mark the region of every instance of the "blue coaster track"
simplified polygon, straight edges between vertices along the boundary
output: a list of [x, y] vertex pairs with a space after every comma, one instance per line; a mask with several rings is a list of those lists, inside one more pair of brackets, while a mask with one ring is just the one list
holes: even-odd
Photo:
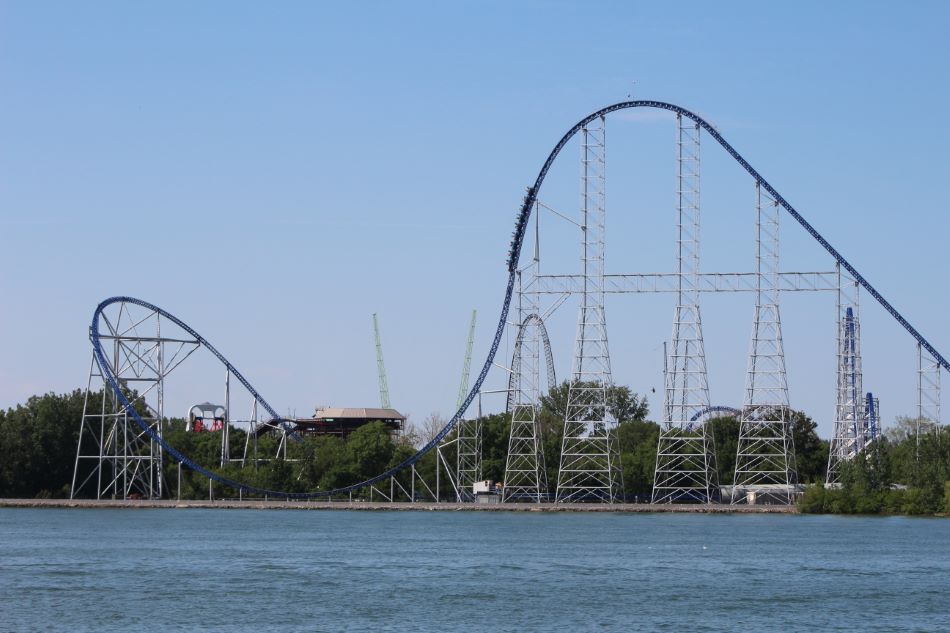
[[332, 490], [308, 492], [287, 492], [263, 489], [224, 477], [197, 464], [170, 445], [145, 422], [128, 400], [105, 357], [101, 345], [98, 327], [100, 315], [105, 308], [114, 303], [129, 302], [155, 311], [176, 323], [208, 349], [229, 369], [274, 419], [284, 422], [242, 375], [205, 339], [178, 318], [152, 304], [130, 297], [114, 297], [101, 302], [94, 313], [91, 331], [91, 340], [98, 363], [105, 379], [136, 424], [166, 451], [185, 466], [225, 486], [248, 493], [298, 499], [316, 498], [345, 494], [380, 482], [414, 465], [448, 435], [471, 404], [487, 377], [503, 337], [515, 285], [519, 259], [529, 219], [540, 189], [552, 164], [567, 143], [585, 126], [596, 119], [616, 111], [635, 108], [651, 108], [669, 111], [694, 121], [722, 146], [744, 170], [835, 259], [945, 370], [950, 371], [948, 361], [824, 238], [706, 121], [691, 111], [671, 103], [649, 100], [636, 100], [617, 103], [598, 110], [579, 121], [558, 142], [543, 165], [534, 183], [527, 191], [518, 214], [507, 259], [508, 279], [496, 330], [489, 353], [481, 370], [465, 400], [443, 429], [415, 454], [394, 467], [362, 482]]

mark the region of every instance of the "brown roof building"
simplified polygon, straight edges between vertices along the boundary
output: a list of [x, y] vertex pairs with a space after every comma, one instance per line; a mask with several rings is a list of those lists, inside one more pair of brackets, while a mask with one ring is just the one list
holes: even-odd
[[317, 409], [312, 418], [297, 418], [292, 420], [298, 433], [305, 434], [336, 435], [344, 438], [358, 428], [372, 422], [378, 421], [383, 423], [391, 432], [397, 432], [403, 429], [406, 418], [395, 409], [371, 408], [346, 408], [324, 407]]

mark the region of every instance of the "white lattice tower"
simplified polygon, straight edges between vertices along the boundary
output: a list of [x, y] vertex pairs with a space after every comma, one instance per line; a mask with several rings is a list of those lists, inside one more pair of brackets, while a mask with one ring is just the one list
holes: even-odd
[[880, 438], [881, 430], [880, 422], [881, 418], [880, 411], [880, 403], [879, 398], [875, 397], [869, 392], [866, 397], [865, 412], [870, 435], [870, 439], [872, 442], [876, 441]]
[[653, 493], [653, 503], [666, 503], [678, 501], [709, 502], [718, 496], [712, 428], [701, 419], [692, 419], [709, 409], [710, 404], [698, 292], [700, 241], [700, 126], [696, 123], [677, 114], [678, 181], [677, 200], [678, 221], [677, 226], [678, 302], [675, 309], [665, 388], [664, 425], [659, 436]]
[[[163, 495], [162, 467], [163, 453], [160, 445], [135, 423], [106, 380], [106, 373], [93, 353], [88, 380], [70, 497], [94, 493], [96, 498], [126, 499], [132, 497], [156, 499]], [[165, 376], [187, 358], [198, 346], [197, 340], [162, 338], [160, 314], [121, 303], [118, 314], [101, 316], [100, 339], [110, 371], [145, 424], [160, 438], [163, 433]], [[96, 405], [89, 396], [100, 393], [100, 404]]]
[[734, 484], [733, 502], [740, 500], [735, 493], [742, 490], [761, 492], [788, 503], [792, 501], [796, 476], [794, 451], [778, 296], [779, 232], [779, 205], [756, 181], [757, 209], [757, 292], [744, 403], [740, 419], [740, 428]]
[[585, 501], [614, 501], [623, 490], [615, 437], [615, 421], [610, 418], [607, 406], [607, 389], [612, 383], [604, 307], [605, 181], [605, 126], [602, 117], [582, 129], [582, 261], [584, 285], [579, 315], [572, 377], [569, 390], [556, 497], [558, 502]]
[[474, 496], [474, 484], [482, 480], [481, 463], [482, 452], [481, 445], [481, 420], [477, 417], [473, 419], [459, 421], [457, 429], [457, 437], [456, 484], [458, 492], [459, 501], [473, 500]]
[[837, 368], [835, 422], [834, 434], [831, 442], [826, 479], [826, 483], [838, 483], [841, 464], [851, 459], [865, 448], [870, 439], [870, 429], [865, 406], [861, 360], [859, 306], [859, 286], [856, 281], [843, 275], [838, 264], [837, 337]]
[[941, 422], [941, 367], [938, 361], [918, 343], [917, 348], [918, 359], [917, 382], [918, 391], [917, 422], [916, 432], [918, 444], [923, 433], [934, 432], [938, 429]]
[[[518, 299], [519, 335], [512, 364], [514, 393], [512, 403], [508, 453], [506, 461], [503, 501], [515, 500], [540, 502], [547, 493], [547, 483], [538, 417], [538, 406], [540, 395], [540, 328], [538, 323], [529, 317], [539, 313], [539, 296], [537, 292], [537, 276], [539, 264], [539, 254], [536, 234], [534, 256], [530, 264], [519, 273]], [[535, 208], [535, 219], [539, 213]]]

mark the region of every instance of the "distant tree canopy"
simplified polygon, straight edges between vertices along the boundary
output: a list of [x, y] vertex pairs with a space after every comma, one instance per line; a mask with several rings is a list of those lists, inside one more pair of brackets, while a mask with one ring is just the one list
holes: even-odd
[[[21, 498], [68, 496], [75, 459], [79, 427], [83, 412], [84, 392], [78, 389], [70, 393], [59, 395], [51, 393], [29, 398], [25, 404], [0, 412], [0, 497]], [[91, 407], [101, 406], [100, 396], [93, 393]]]
[[[366, 424], [345, 439], [330, 436], [308, 437], [300, 442], [289, 442], [278, 458], [279, 437], [264, 435], [255, 442], [241, 429], [230, 428], [230, 463], [221, 467], [221, 432], [186, 432], [183, 419], [168, 419], [164, 430], [168, 442], [198, 463], [225, 476], [261, 488], [291, 492], [329, 490], [363, 481], [396, 465], [413, 455], [421, 438], [408, 433], [394, 438], [381, 423]], [[840, 489], [810, 486], [801, 505], [808, 512], [885, 512], [932, 513], [950, 510], [950, 428], [943, 427], [916, 440], [916, 419], [900, 418], [869, 451], [842, 467]], [[68, 393], [33, 396], [23, 405], [0, 412], [0, 497], [61, 497], [69, 495], [85, 393], [79, 389]], [[660, 424], [649, 420], [648, 401], [624, 385], [607, 387], [608, 415], [617, 421], [616, 434], [626, 498], [644, 500], [651, 497]], [[555, 490], [570, 384], [561, 382], [542, 396], [538, 416], [549, 491]], [[440, 459], [433, 450], [417, 462], [415, 481], [409, 471], [402, 472], [393, 483], [383, 482], [374, 491], [364, 490], [354, 495], [365, 497], [382, 495], [405, 499], [413, 492], [426, 498], [435, 493], [437, 459], [454, 469], [457, 459], [455, 444], [445, 446]], [[799, 482], [821, 484], [828, 461], [828, 442], [817, 437], [815, 422], [802, 412], [793, 412], [792, 422]], [[510, 414], [500, 413], [482, 417], [482, 477], [503, 482], [510, 431]], [[720, 484], [732, 484], [740, 422], [730, 415], [707, 420], [714, 435]], [[208, 498], [208, 480], [182, 468], [180, 490], [182, 498]], [[166, 495], [179, 495], [179, 466], [168, 459], [165, 465]], [[454, 491], [443, 468], [438, 493], [441, 498], [454, 498]], [[427, 437], [438, 430], [445, 422], [433, 413], [422, 430]], [[101, 408], [101, 394], [89, 393], [91, 409]], [[227, 495], [235, 493], [218, 489], [217, 494]]]
[[897, 424], [863, 452], [841, 466], [838, 486], [831, 489], [817, 484], [808, 488], [799, 505], [803, 512], [872, 514], [881, 513], [923, 514], [950, 513], [950, 427], [944, 426], [916, 436], [917, 421], [909, 418], [898, 418]]

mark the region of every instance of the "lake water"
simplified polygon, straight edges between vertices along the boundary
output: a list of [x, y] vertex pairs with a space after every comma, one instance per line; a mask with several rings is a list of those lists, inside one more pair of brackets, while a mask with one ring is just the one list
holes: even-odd
[[600, 514], [210, 510], [0, 509], [0, 631], [420, 631], [424, 632], [537, 631], [950, 631], [950, 520], [935, 519], [760, 515]]

